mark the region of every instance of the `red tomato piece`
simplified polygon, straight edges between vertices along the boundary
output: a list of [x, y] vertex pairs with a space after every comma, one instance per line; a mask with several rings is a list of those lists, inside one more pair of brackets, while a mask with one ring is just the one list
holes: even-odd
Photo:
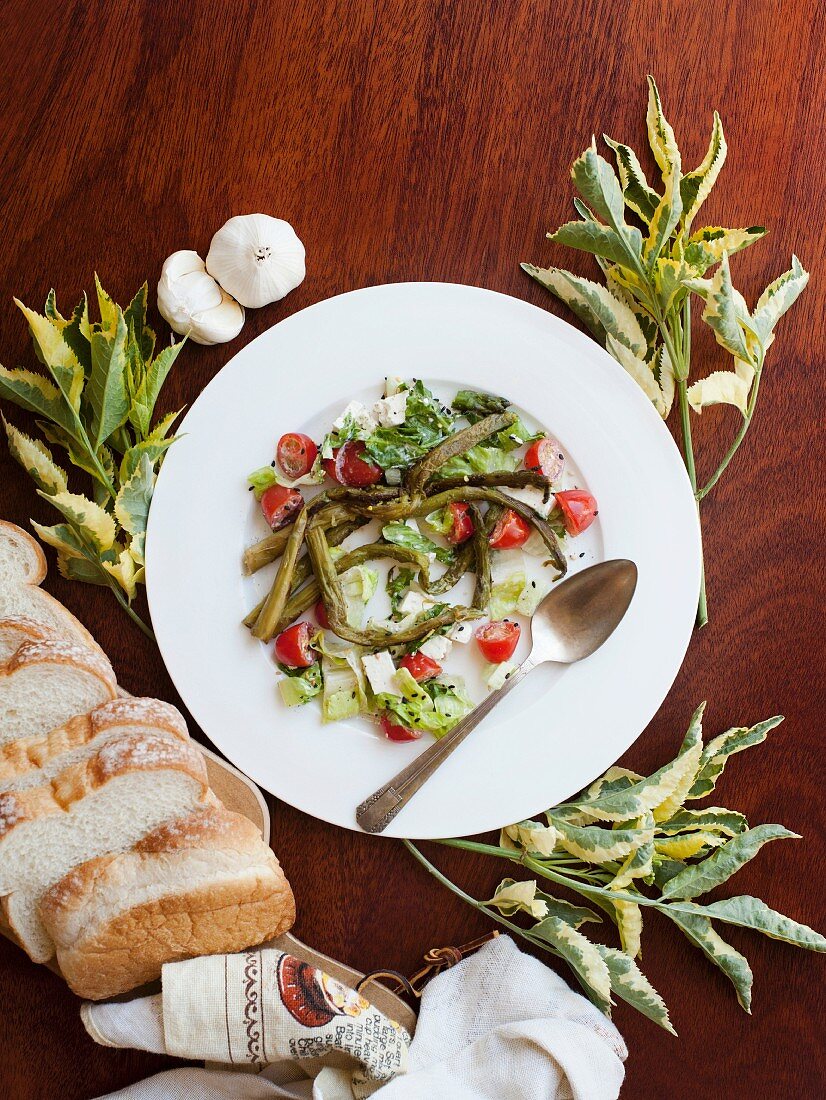
[[405, 656], [400, 662], [400, 667], [407, 669], [418, 683], [432, 678], [443, 672], [440, 664], [425, 654], [417, 652]]
[[419, 739], [422, 735], [421, 731], [411, 729], [395, 722], [386, 714], [382, 714], [379, 720], [380, 727], [386, 738], [392, 741], [399, 742], [407, 742]]
[[307, 621], [301, 621], [287, 628], [276, 637], [274, 646], [276, 659], [282, 664], [292, 668], [303, 668], [311, 666], [315, 662], [316, 656], [310, 645], [311, 638], [315, 632], [313, 625]]
[[529, 524], [512, 509], [507, 509], [499, 518], [488, 540], [491, 547], [497, 549], [511, 549], [523, 546], [530, 536], [531, 529]]
[[524, 464], [526, 469], [540, 472], [551, 481], [558, 480], [564, 468], [565, 459], [559, 444], [548, 436], [536, 441], [529, 447], [524, 459]]
[[566, 531], [572, 536], [578, 536], [591, 525], [598, 514], [597, 502], [594, 496], [585, 490], [575, 489], [561, 491], [555, 495], [556, 504], [562, 513]]
[[519, 624], [506, 620], [489, 622], [478, 628], [475, 633], [476, 640], [483, 655], [489, 663], [498, 664], [508, 660], [512, 657], [520, 637], [521, 631]]
[[325, 605], [321, 598], [315, 605], [314, 611], [315, 616], [320, 626], [324, 629], [330, 629], [330, 624]]
[[289, 433], [282, 436], [278, 443], [276, 453], [277, 460], [283, 472], [289, 479], [293, 480], [303, 476], [310, 471], [315, 461], [318, 451], [316, 444], [310, 437], [302, 433]]
[[461, 502], [452, 502], [447, 506], [452, 519], [452, 528], [446, 535], [447, 541], [455, 545], [461, 544], [473, 535], [475, 528], [469, 512], [469, 504]]
[[349, 440], [333, 452], [333, 459], [322, 460], [324, 468], [330, 477], [341, 484], [353, 487], [368, 487], [380, 482], [382, 475], [381, 469], [367, 457], [364, 457], [366, 447], [363, 441]]
[[268, 523], [273, 530], [277, 530], [289, 523], [295, 515], [305, 505], [301, 492], [296, 489], [291, 489], [281, 485], [274, 485], [267, 489], [262, 495], [260, 503], [264, 515]]

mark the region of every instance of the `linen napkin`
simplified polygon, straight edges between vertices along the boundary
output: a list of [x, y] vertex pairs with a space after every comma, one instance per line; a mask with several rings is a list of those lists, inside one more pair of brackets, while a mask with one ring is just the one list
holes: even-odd
[[[294, 978], [296, 960], [284, 965], [282, 952], [264, 950], [165, 965], [162, 994], [129, 1002], [83, 1005], [82, 1018], [91, 1036], [98, 1042], [245, 1066], [256, 1073], [194, 1068], [170, 1070], [100, 1100], [356, 1100], [380, 1089], [386, 1100], [616, 1100], [623, 1078], [627, 1049], [616, 1027], [545, 965], [519, 951], [509, 938], [500, 936], [460, 963], [435, 977], [424, 990], [416, 1035], [408, 1045], [408, 1035], [351, 990], [310, 974], [279, 984], [279, 965]], [[261, 954], [260, 977], [244, 976], [245, 959]], [[303, 1024], [291, 1014], [281, 995], [287, 988], [289, 1004], [302, 1004]], [[250, 1010], [249, 989], [257, 994]]]

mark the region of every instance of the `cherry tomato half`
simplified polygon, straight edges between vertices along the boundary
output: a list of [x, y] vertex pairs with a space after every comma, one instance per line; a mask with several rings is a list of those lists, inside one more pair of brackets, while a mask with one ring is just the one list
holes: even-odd
[[578, 536], [591, 525], [598, 514], [597, 502], [593, 495], [585, 490], [574, 489], [561, 491], [555, 495], [556, 503], [562, 513], [566, 530], [571, 536]]
[[263, 494], [260, 502], [263, 513], [270, 527], [275, 531], [285, 526], [303, 506], [304, 502], [301, 492], [296, 489], [291, 489], [281, 485], [274, 485], [267, 489]]
[[565, 459], [559, 444], [548, 436], [536, 441], [529, 447], [524, 459], [525, 469], [538, 471], [553, 482], [559, 478], [564, 468]]
[[330, 629], [330, 624], [325, 605], [323, 600], [319, 599], [315, 606], [314, 610], [315, 616], [320, 626], [324, 629]]
[[417, 652], [405, 656], [400, 662], [400, 667], [407, 669], [411, 675], [418, 683], [432, 678], [443, 672], [440, 664], [425, 654]]
[[353, 487], [368, 487], [380, 482], [382, 475], [381, 469], [368, 458], [363, 458], [366, 447], [363, 441], [350, 440], [333, 452], [333, 458], [323, 460], [323, 466], [330, 477], [341, 484]]
[[475, 633], [476, 640], [483, 655], [489, 663], [498, 664], [510, 659], [515, 651], [521, 632], [521, 628], [517, 623], [507, 620], [490, 622], [478, 628]]
[[498, 519], [488, 540], [491, 547], [497, 549], [511, 549], [523, 546], [530, 536], [531, 529], [529, 524], [512, 509], [507, 509]]
[[455, 545], [461, 544], [474, 534], [474, 525], [469, 512], [469, 504], [461, 502], [452, 502], [447, 506], [452, 519], [452, 528], [446, 535], [447, 541]]
[[316, 656], [310, 645], [310, 641], [316, 630], [309, 621], [301, 621], [287, 628], [276, 637], [274, 646], [276, 659], [282, 664], [292, 668], [303, 668], [311, 666], [315, 662]]
[[276, 453], [277, 460], [284, 474], [291, 480], [301, 477], [310, 471], [315, 461], [319, 449], [310, 437], [302, 433], [289, 433], [282, 436], [278, 443]]
[[421, 731], [410, 729], [400, 724], [394, 722], [389, 718], [387, 714], [382, 714], [379, 720], [380, 727], [386, 738], [392, 741], [399, 742], [407, 742], [419, 739], [422, 735]]

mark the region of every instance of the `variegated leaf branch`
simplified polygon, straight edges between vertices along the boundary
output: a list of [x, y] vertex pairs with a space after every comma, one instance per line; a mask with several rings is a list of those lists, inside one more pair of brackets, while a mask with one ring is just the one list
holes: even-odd
[[[45, 441], [29, 436], [3, 418], [10, 452], [35, 481], [38, 493], [60, 512], [65, 522], [48, 527], [31, 521], [41, 540], [56, 549], [59, 572], [67, 578], [108, 587], [131, 618], [151, 638], [153, 633], [131, 606], [139, 585], [144, 579], [144, 545], [148, 514], [159, 464], [176, 437], [170, 434], [178, 413], [168, 414], [152, 427], [151, 421], [161, 388], [184, 342], [173, 343], [155, 356], [155, 334], [146, 322], [147, 284], [141, 288], [125, 310], [112, 301], [95, 276], [100, 322], [91, 322], [85, 294], [68, 320], [58, 312], [54, 291], [50, 292], [42, 315], [16, 301], [28, 322], [36, 357], [47, 372], [0, 367], [0, 395], [33, 414]], [[72, 465], [91, 477], [91, 496], [70, 492], [68, 474], [55, 460], [48, 444], [63, 449]]]
[[[678, 405], [686, 467], [698, 503], [709, 493], [737, 451], [752, 421], [767, 349], [772, 342], [775, 325], [803, 290], [809, 278], [795, 256], [791, 268], [764, 290], [752, 314], [731, 281], [729, 257], [766, 235], [764, 227], [728, 228], [714, 226], [693, 230], [694, 219], [716, 181], [726, 159], [727, 147], [720, 117], [715, 111], [708, 151], [698, 168], [683, 174], [681, 156], [673, 130], [664, 116], [656, 82], [649, 76], [647, 127], [649, 144], [660, 175], [659, 190], [649, 183], [635, 151], [606, 135], [605, 140], [615, 157], [616, 169], [598, 153], [595, 140], [573, 164], [571, 175], [579, 196], [573, 201], [578, 217], [547, 236], [554, 242], [594, 255], [604, 277], [605, 286], [560, 268], [542, 268], [523, 262], [523, 270], [570, 307], [591, 333], [634, 379], [664, 419]], [[705, 484], [698, 482], [689, 414], [715, 404], [734, 405], [742, 416], [741, 424], [727, 452]], [[691, 385], [691, 293], [704, 299], [703, 320], [713, 329], [718, 343], [734, 358], [730, 369], [716, 371]], [[704, 574], [698, 609], [698, 626], [707, 622]]]
[[[750, 1012], [752, 976], [747, 960], [720, 936], [716, 926], [727, 924], [752, 929], [769, 937], [816, 952], [826, 952], [826, 938], [747, 894], [701, 905], [698, 898], [724, 884], [769, 842], [798, 836], [779, 824], [750, 825], [742, 813], [719, 806], [688, 806], [711, 795], [730, 757], [762, 742], [783, 719], [777, 716], [751, 727], [735, 727], [704, 743], [702, 735], [703, 704], [694, 714], [676, 758], [647, 777], [616, 766], [567, 803], [548, 810], [542, 820], [523, 821], [502, 829], [498, 846], [456, 838], [437, 842], [512, 862], [537, 877], [526, 880], [502, 879], [487, 902], [477, 901], [452, 882], [408, 841], [403, 842], [420, 863], [455, 894], [519, 937], [564, 959], [591, 1000], [608, 1015], [615, 995], [673, 1034], [666, 1004], [638, 967], [645, 909], [663, 914], [731, 980], [741, 1007]], [[620, 948], [591, 943], [581, 926], [602, 920], [603, 913], [616, 928]], [[577, 904], [541, 890], [540, 881], [579, 895]]]

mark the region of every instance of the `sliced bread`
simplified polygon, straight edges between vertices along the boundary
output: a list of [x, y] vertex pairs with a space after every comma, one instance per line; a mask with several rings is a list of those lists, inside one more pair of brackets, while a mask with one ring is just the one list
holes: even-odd
[[0, 618], [25, 617], [52, 629], [59, 635], [99, 651], [97, 643], [85, 628], [62, 604], [38, 587], [46, 576], [47, 569], [46, 558], [38, 542], [24, 530], [9, 522], [0, 520]]
[[44, 641], [60, 637], [54, 629], [25, 616], [0, 619], [0, 664], [10, 659], [21, 645], [31, 642]]
[[18, 739], [0, 746], [0, 790], [19, 790], [43, 785], [66, 768], [92, 756], [104, 744], [121, 736], [153, 735], [185, 741], [189, 738], [184, 718], [175, 707], [156, 699], [124, 697], [112, 700], [97, 707], [88, 714], [77, 715], [64, 724], [43, 735]]
[[125, 851], [156, 826], [200, 807], [209, 794], [203, 757], [194, 744], [151, 735], [123, 737], [103, 745], [93, 757], [65, 769], [47, 785], [0, 794], [0, 893], [8, 922], [26, 951], [36, 961], [47, 961], [53, 954], [52, 942], [39, 917], [39, 905], [44, 892], [80, 862], [113, 852]]
[[49, 640], [22, 644], [9, 660], [0, 665], [0, 745], [25, 737], [46, 733], [77, 715], [86, 713], [116, 696], [116, 680], [110, 664], [100, 651], [70, 642]]
[[90, 1000], [113, 996], [158, 977], [163, 963], [204, 954], [240, 951], [286, 932], [296, 918], [293, 894], [276, 858], [249, 820], [220, 806], [210, 806], [158, 828], [125, 853], [100, 857], [77, 866], [47, 892], [41, 901], [41, 916], [56, 945], [58, 962], [71, 989]]

